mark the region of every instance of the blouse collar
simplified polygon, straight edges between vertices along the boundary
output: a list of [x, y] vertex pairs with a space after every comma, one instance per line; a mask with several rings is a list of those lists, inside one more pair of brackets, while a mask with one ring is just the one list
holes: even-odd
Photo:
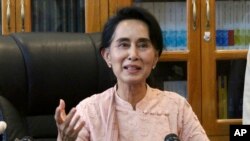
[[[116, 106], [116, 107], [120, 109], [120, 108], [122, 109], [133, 110], [133, 109], [132, 105], [128, 102], [124, 100], [121, 98], [120, 97], [117, 92], [117, 87], [118, 89], [117, 83], [114, 87], [114, 98]], [[142, 110], [146, 105], [146, 103], [148, 103], [152, 96], [151, 92], [149, 92], [153, 90], [152, 89], [148, 84], [146, 85], [147, 89], [146, 94], [143, 99], [140, 100], [136, 105], [136, 111], [141, 109]]]

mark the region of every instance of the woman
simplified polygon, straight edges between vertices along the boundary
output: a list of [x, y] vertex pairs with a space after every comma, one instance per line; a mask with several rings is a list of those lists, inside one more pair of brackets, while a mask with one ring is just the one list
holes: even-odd
[[207, 136], [187, 101], [182, 97], [175, 93], [151, 88], [146, 82], [146, 80], [156, 65], [163, 48], [163, 41], [160, 27], [155, 18], [144, 9], [133, 7], [128, 7], [120, 10], [117, 14], [106, 23], [102, 34], [101, 53], [107, 64], [113, 71], [117, 79], [117, 84], [113, 87], [99, 94], [94, 95], [82, 101], [66, 115], [65, 110], [65, 104], [62, 99], [54, 114], [58, 129], [58, 140], [69, 141], [67, 140], [78, 141], [153, 141], [163, 141], [166, 136], [171, 133], [178, 135], [181, 141], [204, 141], [208, 140]]

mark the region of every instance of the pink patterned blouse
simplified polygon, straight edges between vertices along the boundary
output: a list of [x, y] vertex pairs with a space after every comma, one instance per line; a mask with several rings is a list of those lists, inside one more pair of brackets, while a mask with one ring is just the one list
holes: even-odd
[[207, 136], [197, 117], [186, 99], [175, 93], [167, 91], [163, 91], [147, 86], [147, 92], [145, 97], [136, 105], [136, 109], [134, 110], [130, 103], [120, 98], [116, 93], [116, 87], [111, 88], [100, 94], [97, 94], [83, 100], [77, 106], [77, 112], [86, 123], [84, 128], [80, 132], [76, 141], [164, 141], [165, 136], [171, 133], [176, 134], [180, 139], [180, 141], [209, 141]]

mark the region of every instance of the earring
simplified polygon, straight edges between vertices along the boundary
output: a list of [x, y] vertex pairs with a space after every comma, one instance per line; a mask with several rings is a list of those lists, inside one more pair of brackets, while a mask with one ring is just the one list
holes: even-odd
[[111, 68], [112, 67], [111, 63], [108, 63], [108, 67]]

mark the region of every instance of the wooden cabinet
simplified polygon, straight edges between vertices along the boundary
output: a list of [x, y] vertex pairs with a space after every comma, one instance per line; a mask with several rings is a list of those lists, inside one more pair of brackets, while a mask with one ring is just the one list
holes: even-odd
[[85, 1], [83, 0], [1, 0], [2, 34], [7, 35], [13, 32], [85, 32]]
[[[229, 141], [229, 128], [230, 124], [241, 124], [242, 101], [245, 65], [247, 50], [249, 42], [248, 36], [250, 20], [247, 9], [250, 9], [248, 1], [241, 1], [241, 7], [238, 6], [239, 1], [221, 0], [191, 0], [187, 1], [183, 0], [129, 0], [117, 1], [109, 0], [108, 7], [103, 7], [98, 3], [88, 6], [87, 15], [90, 19], [88, 28], [86, 31], [90, 32], [101, 31], [101, 28], [106, 19], [113, 14], [115, 9], [127, 5], [142, 5], [139, 3], [151, 3], [151, 8], [146, 8], [150, 10], [154, 9], [154, 3], [155, 5], [155, 9], [161, 9], [161, 4], [179, 2], [185, 3], [186, 29], [186, 37], [187, 41], [185, 50], [170, 50], [164, 51], [161, 57], [161, 66], [170, 66], [171, 70], [171, 64], [182, 64], [184, 63], [186, 74], [185, 78], [187, 83], [187, 95], [186, 97], [191, 104], [207, 133], [212, 141], [218, 141], [220, 140]], [[109, 10], [105, 13], [99, 14], [101, 20], [97, 24], [93, 18], [93, 17], [104, 8]], [[222, 92], [226, 93], [226, 98], [223, 106], [221, 102], [221, 94]], [[232, 109], [240, 114], [236, 116], [230, 116], [230, 110]], [[244, 46], [239, 45], [239, 40], [241, 40], [244, 38]], [[168, 69], [163, 67], [162, 71], [168, 73]], [[248, 18], [248, 19], [244, 19], [240, 22], [239, 17]], [[243, 29], [239, 29], [239, 24], [243, 24]], [[232, 107], [233, 103], [237, 103], [238, 107]], [[221, 116], [224, 108], [226, 116]], [[163, 12], [156, 11], [156, 16]], [[119, 5], [119, 3], [127, 3], [124, 5]], [[230, 19], [224, 19], [224, 17], [228, 17]], [[178, 9], [176, 10], [180, 12], [182, 10]], [[164, 74], [159, 77], [165, 77]], [[91, 9], [93, 8], [97, 8], [97, 10]], [[240, 13], [240, 9], [244, 9]], [[90, 3], [91, 0], [86, 0]], [[156, 3], [162, 3], [157, 5]]]
[[[242, 99], [244, 83], [244, 77], [246, 56], [249, 43], [248, 34], [247, 32], [249, 28], [248, 25], [247, 16], [248, 12], [246, 10], [248, 1], [217, 1], [211, 0], [207, 1], [201, 2], [201, 51], [202, 69], [201, 67], [202, 77], [202, 123], [207, 132], [210, 136], [212, 140], [229, 140], [229, 128], [230, 124], [241, 124], [242, 110]], [[220, 104], [221, 100], [220, 94], [220, 81], [223, 76], [226, 81], [226, 105], [222, 105], [222, 109]], [[211, 35], [211, 39], [208, 41], [204, 40], [204, 35], [208, 30]], [[220, 116], [221, 110], [225, 109], [226, 109], [226, 116]], [[225, 36], [221, 36], [221, 33], [225, 33], [226, 32], [227, 40], [223, 41]], [[209, 3], [209, 15], [206, 10]], [[237, 112], [237, 115], [231, 112], [232, 110]], [[236, 7], [239, 3], [241, 7]], [[206, 26], [209, 21], [209, 27]], [[229, 34], [233, 32], [233, 36]], [[230, 67], [226, 67], [229, 63]], [[234, 103], [237, 103], [235, 108]], [[231, 39], [233, 42], [229, 43]]]
[[108, 18], [115, 13], [118, 8], [121, 7], [132, 5], [132, 1], [126, 0], [1, 0], [1, 18], [2, 34], [7, 35], [14, 32], [96, 32], [101, 31], [103, 25]]
[[[223, 110], [232, 108], [232, 104], [229, 99], [232, 93], [237, 98], [238, 95], [242, 95], [242, 85], [244, 77], [244, 62], [246, 58], [250, 35], [250, 16], [248, 16], [250, 6], [250, 1], [214, 0], [118, 0], [42, 0], [1, 0], [2, 20], [2, 33], [7, 34], [14, 32], [46, 31], [65, 32], [97, 32], [101, 31], [106, 20], [115, 13], [118, 8], [135, 5], [140, 6], [146, 3], [151, 3], [151, 7], [147, 10], [156, 10], [154, 14], [160, 19], [165, 19], [165, 24], [161, 25], [163, 29], [168, 28], [176, 32], [179, 27], [179, 23], [174, 20], [166, 20], [169, 13], [169, 6], [164, 8], [163, 5], [175, 4], [176, 8], [174, 14], [181, 13], [185, 17], [184, 28], [185, 47], [180, 49], [169, 48], [168, 39], [170, 39], [166, 31], [163, 32], [167, 46], [161, 57], [159, 67], [162, 68], [158, 76], [162, 83], [163, 89], [170, 82], [181, 82], [186, 88], [186, 97], [192, 106], [206, 131], [212, 141], [225, 140], [229, 140], [229, 124], [241, 124], [241, 115], [234, 116], [230, 116], [227, 110], [227, 116], [224, 117], [220, 115]], [[228, 93], [226, 101], [227, 105], [223, 107], [220, 101], [221, 97], [220, 95], [221, 91]], [[236, 103], [242, 106], [242, 98], [239, 96]], [[225, 82], [227, 88], [221, 89], [222, 82]], [[239, 112], [241, 107], [239, 106], [238, 109], [233, 106], [234, 110]], [[184, 10], [179, 7], [176, 3], [183, 5]], [[165, 17], [158, 17], [161, 13], [165, 13]], [[43, 12], [40, 13], [37, 11], [40, 7]], [[175, 33], [175, 40], [180, 38]], [[171, 27], [174, 21], [175, 27]], [[235, 80], [231, 78], [239, 78], [239, 80]], [[73, 7], [66, 7], [71, 4]], [[49, 21], [50, 26], [46, 26]], [[234, 96], [231, 100], [235, 101]], [[52, 27], [58, 25], [58, 28]], [[223, 43], [228, 41], [228, 44]], [[243, 45], [239, 42], [244, 42]], [[230, 19], [223, 19], [225, 17]], [[73, 14], [72, 9], [75, 11]], [[80, 19], [76, 21], [73, 20]]]

